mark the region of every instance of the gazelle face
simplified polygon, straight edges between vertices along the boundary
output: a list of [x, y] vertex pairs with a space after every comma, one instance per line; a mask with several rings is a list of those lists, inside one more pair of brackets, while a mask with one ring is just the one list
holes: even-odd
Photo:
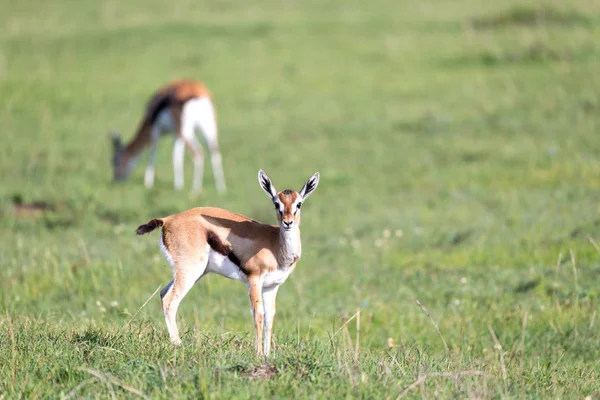
[[300, 225], [300, 212], [302, 205], [305, 200], [317, 187], [319, 180], [319, 172], [316, 173], [307, 181], [299, 192], [292, 190], [285, 190], [277, 192], [270, 179], [261, 169], [258, 176], [261, 187], [271, 199], [275, 207], [279, 223], [282, 230], [288, 231]]
[[288, 230], [293, 228], [295, 226], [300, 224], [300, 211], [303, 200], [297, 191], [290, 190], [285, 190], [280, 192], [272, 199], [277, 213], [278, 220], [282, 229]]

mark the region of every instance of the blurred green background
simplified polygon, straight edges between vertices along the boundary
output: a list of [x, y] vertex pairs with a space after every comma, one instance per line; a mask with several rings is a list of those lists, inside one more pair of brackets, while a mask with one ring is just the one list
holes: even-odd
[[[342, 1], [212, 1], [142, 2], [0, 1], [0, 323], [0, 398], [137, 396], [130, 388], [153, 398], [191, 397], [374, 398], [396, 397], [423, 375], [430, 376], [404, 394], [411, 396], [472, 397], [580, 397], [598, 395], [599, 338], [597, 334], [600, 222], [600, 144], [598, 137], [600, 102], [600, 2], [596, 1]], [[274, 353], [267, 363], [253, 357], [254, 336], [245, 286], [213, 275], [201, 280], [184, 300], [179, 313], [185, 348], [170, 347], [157, 295], [137, 312], [152, 293], [170, 280], [172, 272], [158, 251], [158, 235], [135, 237], [135, 228], [148, 220], [198, 206], [219, 206], [271, 224], [277, 220], [255, 177], [259, 167], [267, 172], [278, 189], [298, 189], [314, 171], [322, 173], [320, 185], [303, 210], [303, 259], [279, 293]], [[127, 183], [112, 183], [110, 130], [131, 138], [153, 90], [178, 77], [202, 80], [214, 94], [228, 193], [217, 195], [207, 159], [203, 193], [191, 195], [191, 161], [186, 154], [186, 190], [174, 192], [170, 137], [160, 141], [154, 189], [143, 188], [144, 155]], [[416, 299], [429, 309], [431, 319], [415, 304]], [[361, 317], [342, 326], [359, 308]]]

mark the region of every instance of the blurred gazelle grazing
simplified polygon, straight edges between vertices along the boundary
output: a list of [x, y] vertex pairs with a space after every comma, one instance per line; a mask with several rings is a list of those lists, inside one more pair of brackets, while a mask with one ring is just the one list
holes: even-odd
[[[277, 191], [266, 174], [260, 169], [258, 176], [260, 185], [275, 206], [279, 226], [267, 225], [238, 214], [223, 209], [208, 207], [193, 208], [178, 214], [152, 220], [138, 228], [136, 232], [139, 236], [162, 226], [162, 235], [159, 241], [161, 251], [172, 268], [174, 279], [161, 290], [161, 299], [167, 327], [173, 344], [181, 344], [176, 321], [177, 310], [183, 298], [200, 278], [211, 272], [246, 283], [248, 290], [256, 335], [256, 354], [269, 354], [277, 291], [294, 269], [301, 255], [300, 218], [302, 204], [316, 188], [319, 182], [319, 173], [314, 173], [299, 191], [289, 190]], [[264, 346], [262, 341], [264, 328]]]
[[209, 150], [217, 190], [223, 192], [226, 188], [217, 137], [217, 126], [215, 113], [210, 92], [204, 84], [189, 80], [181, 80], [169, 83], [156, 91], [151, 97], [146, 107], [144, 115], [139, 124], [135, 137], [128, 144], [123, 145], [119, 135], [113, 135], [114, 154], [113, 158], [114, 180], [124, 180], [128, 176], [138, 156], [145, 148], [149, 147], [148, 160], [144, 180], [146, 187], [151, 187], [154, 182], [154, 167], [157, 143], [159, 138], [166, 133], [173, 132], [176, 136], [173, 149], [174, 185], [177, 190], [184, 187], [184, 154], [186, 146], [193, 155], [193, 179], [192, 190], [200, 191], [202, 186], [204, 158], [202, 146], [196, 136], [196, 130], [201, 131]]

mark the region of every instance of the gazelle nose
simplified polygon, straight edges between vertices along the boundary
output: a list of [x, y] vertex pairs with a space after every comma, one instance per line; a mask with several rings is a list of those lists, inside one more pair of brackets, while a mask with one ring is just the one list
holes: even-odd
[[294, 220], [287, 222], [289, 221], [285, 221], [284, 219], [283, 223], [285, 227], [290, 227], [292, 225], [293, 221]]

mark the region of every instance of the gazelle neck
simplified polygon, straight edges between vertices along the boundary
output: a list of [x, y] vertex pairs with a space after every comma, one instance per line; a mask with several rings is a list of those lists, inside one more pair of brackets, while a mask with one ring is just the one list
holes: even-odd
[[137, 130], [135, 135], [124, 147], [123, 152], [129, 157], [135, 159], [144, 148], [150, 143], [151, 137], [150, 132], [152, 127], [143, 121]]
[[298, 225], [295, 225], [292, 229], [288, 230], [280, 228], [279, 231], [279, 243], [277, 256], [280, 269], [281, 268], [285, 268], [290, 266], [296, 262], [300, 258], [302, 250], [301, 245], [300, 230]]

